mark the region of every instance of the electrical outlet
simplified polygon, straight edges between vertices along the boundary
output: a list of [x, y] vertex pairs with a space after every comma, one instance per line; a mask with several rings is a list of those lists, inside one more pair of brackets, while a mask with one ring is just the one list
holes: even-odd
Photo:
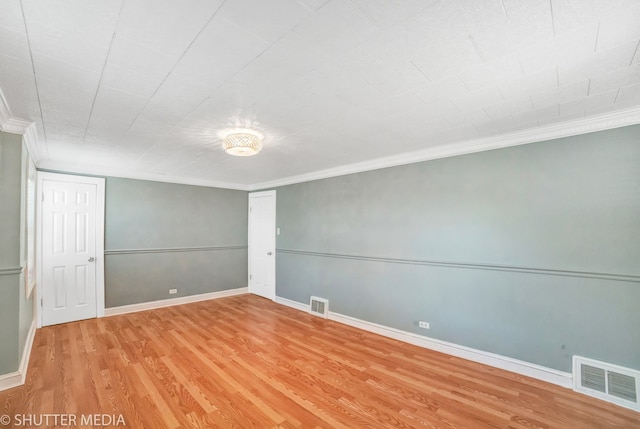
[[170, 289], [169, 292], [169, 294], [177, 294], [177, 289]]
[[428, 322], [419, 321], [418, 325], [420, 328], [429, 329], [430, 329], [430, 323]]

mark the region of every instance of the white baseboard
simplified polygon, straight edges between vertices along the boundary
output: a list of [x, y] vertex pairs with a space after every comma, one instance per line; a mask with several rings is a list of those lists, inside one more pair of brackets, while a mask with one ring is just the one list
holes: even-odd
[[[524, 361], [452, 343], [377, 324], [330, 311], [328, 319], [360, 329], [414, 345], [454, 356], [512, 372], [554, 384], [569, 389], [573, 387], [573, 374], [560, 371]], [[284, 305], [303, 311], [308, 312], [308, 305], [284, 298], [276, 297], [275, 302]]]
[[239, 288], [189, 296], [168, 299], [148, 302], [121, 306], [109, 308], [106, 308], [104, 316], [106, 317], [161, 308], [178, 305], [198, 302], [215, 299], [244, 294], [248, 293], [248, 287], [242, 287], [244, 288]]
[[0, 376], [0, 391], [9, 389], [20, 386], [24, 384], [22, 372], [18, 371], [13, 371], [15, 372], [8, 373]]
[[19, 371], [23, 374], [22, 385], [26, 377], [30, 357], [35, 336], [36, 330], [37, 330], [35, 317], [30, 327], [26, 340], [20, 364]]
[[302, 311], [308, 312], [309, 310], [309, 306], [305, 304], [299, 302], [276, 296], [275, 301], [277, 303]]
[[26, 379], [29, 361], [36, 331], [36, 322], [34, 318], [32, 322], [30, 329], [27, 336], [19, 367], [17, 371], [6, 374], [0, 376], [0, 391], [20, 386], [24, 384]]

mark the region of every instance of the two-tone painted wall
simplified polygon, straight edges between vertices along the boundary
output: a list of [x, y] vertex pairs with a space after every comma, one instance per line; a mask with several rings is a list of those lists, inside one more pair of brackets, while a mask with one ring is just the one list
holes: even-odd
[[[640, 370], [640, 316], [637, 310], [640, 293], [640, 125], [596, 133], [285, 186], [277, 189], [277, 223], [282, 233], [277, 238], [277, 296], [307, 304], [310, 294], [328, 298], [332, 312], [563, 371], [571, 370], [571, 355], [582, 355]], [[108, 177], [106, 186], [105, 283], [107, 308], [244, 287], [247, 283], [247, 192]], [[21, 184], [8, 185], [4, 178], [12, 168], [3, 169], [3, 192], [8, 195], [24, 188]], [[0, 339], [11, 339], [7, 326], [0, 326]], [[419, 319], [431, 323], [428, 332], [417, 327]], [[15, 366], [14, 352], [2, 359]], [[3, 225], [11, 221], [2, 205]], [[169, 295], [169, 289], [178, 289], [177, 295]]]
[[[247, 193], [243, 191], [108, 177], [106, 181], [105, 212], [105, 299], [107, 308], [247, 287]], [[170, 295], [169, 289], [177, 289], [177, 293]]]
[[[571, 371], [571, 356], [582, 355], [640, 370], [640, 149], [640, 125], [612, 130], [285, 186], [277, 189], [277, 224], [282, 233], [277, 238], [277, 296], [307, 304], [311, 295], [328, 298], [332, 312], [563, 371]], [[430, 331], [418, 327], [418, 321], [430, 322]]]
[[26, 297], [24, 273], [26, 262], [26, 217], [25, 200], [27, 161], [27, 150], [20, 135], [0, 132], [0, 295], [0, 376], [18, 371], [33, 321], [33, 295]]

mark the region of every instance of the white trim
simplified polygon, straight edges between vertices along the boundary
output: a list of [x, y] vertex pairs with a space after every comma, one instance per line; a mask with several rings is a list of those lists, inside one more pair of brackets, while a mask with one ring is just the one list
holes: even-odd
[[3, 117], [2, 120], [1, 127], [2, 131], [15, 134], [22, 135], [26, 133], [28, 129], [33, 123], [23, 120], [15, 118], [11, 118], [7, 119]]
[[640, 107], [635, 107], [531, 129], [501, 135], [458, 142], [376, 159], [264, 182], [245, 184], [193, 179], [177, 176], [150, 174], [142, 174], [135, 172], [69, 162], [47, 160], [45, 142], [38, 140], [36, 123], [14, 117], [0, 88], [0, 130], [24, 135], [24, 140], [37, 167], [41, 169], [49, 169], [81, 174], [89, 174], [190, 185], [250, 191], [293, 184], [390, 167], [508, 147], [606, 130], [640, 123]]
[[34, 318], [30, 327], [25, 343], [22, 356], [20, 365], [19, 370], [22, 374], [22, 383], [23, 385], [26, 378], [28, 367], [30, 357], [37, 328], [35, 318]]
[[[330, 311], [328, 319], [373, 333], [425, 348], [490, 366], [530, 377], [570, 389], [573, 385], [573, 378], [572, 374], [545, 367], [535, 364], [488, 352], [412, 333], [362, 320]], [[277, 296], [275, 302], [309, 313], [306, 305]]]
[[394, 339], [458, 357], [516, 373], [568, 388], [572, 388], [572, 374], [545, 367], [535, 364], [492, 353], [444, 341], [423, 336], [351, 317], [330, 311], [328, 319]]
[[43, 151], [47, 149], [41, 146], [44, 144], [38, 138], [36, 123], [32, 122], [25, 130], [23, 134], [23, 140], [26, 146], [30, 156], [35, 166], [38, 166], [38, 164], [43, 158]]
[[26, 379], [30, 357], [36, 331], [36, 320], [34, 319], [30, 327], [25, 343], [21, 359], [20, 365], [17, 371], [6, 374], [0, 376], [0, 391], [20, 386], [24, 384]]
[[280, 304], [308, 313], [309, 311], [308, 305], [303, 304], [296, 301], [290, 300], [282, 297], [276, 296], [275, 300], [274, 301], [279, 304]]
[[412, 152], [408, 152], [363, 162], [355, 163], [342, 166], [250, 185], [248, 190], [270, 188], [373, 170], [478, 152], [573, 136], [631, 125], [640, 124], [640, 106], [628, 109], [574, 120], [561, 123], [512, 133], [449, 144]]
[[40, 179], [40, 172], [38, 172], [36, 182], [36, 262], [36, 285], [32, 294], [34, 302], [34, 315], [38, 329], [43, 327], [42, 318], [42, 295], [42, 262], [41, 258], [42, 250], [42, 186]]
[[8, 125], [12, 118], [12, 116], [10, 108], [3, 93], [2, 88], [0, 88], [0, 131], [8, 131], [9, 125]]
[[136, 172], [69, 162], [48, 160], [46, 142], [38, 140], [36, 123], [14, 117], [0, 88], [0, 130], [24, 135], [24, 140], [38, 169], [47, 169], [82, 174], [89, 174], [190, 185], [249, 191], [288, 185], [361, 172], [466, 154], [555, 139], [611, 129], [640, 123], [640, 107], [635, 107], [531, 129], [501, 135], [458, 142], [366, 161], [279, 179], [251, 184], [234, 183], [187, 178], [178, 176], [151, 174], [141, 174]]
[[259, 197], [272, 196], [276, 196], [277, 194], [276, 190], [268, 190], [264, 191], [256, 192], [252, 192], [248, 195], [255, 197]]
[[36, 124], [30, 121], [14, 117], [4, 95], [0, 87], [0, 130], [6, 132], [22, 135], [30, 155], [37, 167], [39, 161], [42, 157], [41, 149], [39, 146], [40, 143], [38, 139]]
[[[36, 188], [38, 193], [36, 210], [37, 214], [36, 225], [36, 263], [37, 279], [42, 279], [42, 209], [41, 198], [43, 187], [43, 181], [48, 180], [66, 182], [92, 184], [96, 186], [96, 276], [96, 313], [97, 317], [103, 317], [105, 310], [104, 240], [105, 214], [105, 179], [98, 177], [88, 177], [38, 171], [37, 182]], [[37, 327], [43, 327], [43, 305], [37, 305]], [[41, 290], [43, 286], [40, 280], [41, 287], [37, 287], [35, 298], [40, 304], [43, 294]]]
[[23, 119], [15, 118], [13, 115], [7, 101], [0, 87], [0, 130], [6, 132], [23, 135], [27, 128], [32, 123]]
[[276, 227], [277, 194], [276, 190], [267, 190], [269, 191], [253, 192], [248, 194], [248, 246], [247, 254], [248, 260], [248, 284], [250, 293], [256, 293], [253, 285], [252, 272], [252, 254], [251, 249], [253, 241], [251, 232], [252, 230], [252, 213], [251, 200], [255, 198], [272, 197], [274, 202], [273, 213], [273, 250], [271, 250], [273, 257], [273, 261], [271, 273], [271, 283], [274, 287], [269, 292], [269, 296], [264, 296], [264, 297], [272, 300], [276, 299], [276, 271], [275, 267], [276, 263]]
[[179, 176], [141, 173], [134, 171], [129, 171], [100, 166], [94, 166], [70, 162], [65, 162], [50, 160], [43, 160], [37, 164], [39, 169], [54, 170], [64, 172], [71, 174], [87, 174], [150, 181], [198, 186], [247, 191], [249, 190], [249, 186], [242, 184], [209, 180], [188, 178]]
[[156, 309], [161, 308], [192, 303], [216, 299], [238, 295], [247, 294], [248, 290], [247, 286], [242, 288], [239, 288], [201, 294], [175, 298], [148, 302], [107, 308], [104, 315], [106, 317]]
[[19, 370], [9, 373], [0, 376], [0, 391], [9, 389], [20, 386], [24, 384], [23, 377]]
[[[576, 355], [573, 355], [573, 390], [579, 393], [589, 396], [630, 409], [640, 412], [640, 398], [635, 402], [620, 398], [610, 394], [601, 392], [581, 385], [581, 364], [585, 364], [602, 369], [606, 372], [616, 372], [634, 378], [636, 386], [636, 392], [640, 394], [640, 371], [618, 365], [596, 360]], [[608, 380], [607, 383], [607, 392], [608, 390]]]

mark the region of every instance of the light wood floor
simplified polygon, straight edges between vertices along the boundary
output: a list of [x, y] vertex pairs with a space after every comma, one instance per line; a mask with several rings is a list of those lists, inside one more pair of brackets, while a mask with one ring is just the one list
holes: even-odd
[[262, 428], [382, 428], [387, 427], [472, 428], [640, 428], [640, 414], [590, 398], [556, 386], [377, 336], [300, 312], [251, 295], [242, 296], [44, 328], [36, 334], [26, 385], [0, 393], [0, 415], [75, 414], [79, 422], [82, 414], [123, 415], [127, 428], [213, 428], [251, 427]]

